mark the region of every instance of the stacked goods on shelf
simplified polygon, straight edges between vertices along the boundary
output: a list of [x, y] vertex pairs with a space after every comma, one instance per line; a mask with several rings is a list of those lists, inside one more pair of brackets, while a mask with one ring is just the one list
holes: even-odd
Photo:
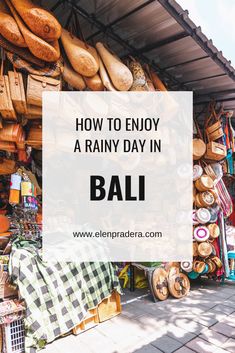
[[41, 223], [39, 203], [38, 198], [36, 198], [37, 190], [41, 191], [37, 183], [34, 175], [30, 172], [21, 167], [14, 173], [10, 175], [5, 175], [1, 178], [0, 189], [0, 281], [0, 299], [4, 300], [0, 305], [0, 315], [1, 335], [4, 351], [9, 352], [13, 351], [20, 352], [24, 352], [24, 328], [23, 321], [25, 308], [19, 300], [21, 296], [16, 287], [11, 285], [11, 278], [9, 274], [8, 266], [13, 242], [24, 240], [37, 242], [39, 247], [41, 243]]
[[[126, 64], [119, 59], [117, 55], [111, 52], [103, 43], [99, 42], [94, 46], [88, 44], [61, 26], [52, 14], [28, 1], [23, 0], [19, 2], [7, 0], [1, 0], [0, 15], [4, 19], [5, 27], [0, 38], [1, 54], [1, 68], [0, 79], [2, 87], [0, 94], [0, 150], [6, 152], [0, 163], [0, 175], [15, 173], [17, 166], [17, 162], [27, 165], [30, 161], [30, 154], [32, 149], [42, 149], [42, 95], [43, 91], [78, 90], [87, 90], [100, 91], [104, 90], [119, 91], [145, 91], [166, 90], [164, 85], [156, 74], [147, 65], [143, 67], [135, 58], [129, 57]], [[57, 41], [61, 38], [60, 49]]]
[[222, 179], [223, 175], [222, 166], [224, 163], [224, 159], [227, 155], [227, 147], [223, 142], [224, 132], [221, 121], [221, 116], [225, 113], [222, 111], [215, 113], [215, 104], [210, 104], [208, 117], [205, 122], [205, 138], [204, 140], [196, 120], [195, 125], [197, 131], [197, 135], [193, 142], [193, 157], [194, 161], [193, 174], [193, 199], [194, 207], [192, 216], [193, 228], [193, 263], [182, 263], [181, 268], [188, 274], [189, 278], [194, 279], [202, 275], [206, 275], [209, 277], [220, 277], [225, 273], [224, 264], [225, 256], [222, 256], [226, 250], [223, 245], [225, 242], [225, 238], [223, 222], [224, 217], [228, 217], [232, 210], [232, 205], [230, 196]]

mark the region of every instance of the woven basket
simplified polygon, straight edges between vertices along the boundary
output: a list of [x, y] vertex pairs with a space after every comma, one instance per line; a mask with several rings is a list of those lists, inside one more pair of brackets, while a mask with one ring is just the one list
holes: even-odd
[[210, 243], [205, 242], [201, 242], [198, 246], [198, 252], [199, 256], [204, 257], [209, 257], [207, 256], [211, 255], [212, 251], [212, 247]]
[[196, 138], [194, 139], [193, 140], [193, 160], [198, 160], [202, 158], [206, 151], [206, 145], [202, 139]]
[[197, 190], [202, 191], [206, 191], [212, 189], [214, 187], [214, 183], [211, 177], [205, 174], [203, 174], [197, 181], [196, 179], [195, 185], [197, 189]]

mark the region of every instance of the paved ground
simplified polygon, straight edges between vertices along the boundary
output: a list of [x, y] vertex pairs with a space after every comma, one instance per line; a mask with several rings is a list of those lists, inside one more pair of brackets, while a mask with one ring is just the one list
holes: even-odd
[[127, 291], [122, 298], [124, 304], [122, 314], [91, 329], [77, 336], [70, 335], [57, 340], [46, 348], [42, 353], [162, 353], [196, 353], [235, 353], [235, 283], [228, 283], [221, 285], [214, 282], [203, 281], [194, 285], [188, 297], [178, 300], [171, 298], [163, 302], [153, 303], [149, 294], [141, 298], [136, 298], [146, 292], [138, 291], [133, 294]]

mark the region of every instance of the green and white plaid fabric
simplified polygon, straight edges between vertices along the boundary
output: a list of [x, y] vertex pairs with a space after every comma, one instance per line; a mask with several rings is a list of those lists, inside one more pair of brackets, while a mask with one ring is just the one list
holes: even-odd
[[77, 263], [76, 265], [71, 263], [47, 263], [43, 262], [40, 255], [37, 250], [32, 247], [17, 248], [14, 244], [9, 265], [9, 269], [12, 282], [18, 286], [21, 297], [25, 300], [26, 306], [25, 328], [26, 328], [25, 353], [35, 353], [37, 349], [52, 341], [57, 337], [69, 331], [83, 320], [88, 310], [94, 308], [105, 298], [109, 296], [113, 289], [120, 291], [119, 282], [118, 278], [111, 263]]

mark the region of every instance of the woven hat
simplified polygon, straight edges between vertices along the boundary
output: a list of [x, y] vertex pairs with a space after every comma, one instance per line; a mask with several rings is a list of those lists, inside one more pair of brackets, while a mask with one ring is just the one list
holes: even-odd
[[205, 264], [205, 268], [201, 274], [202, 275], [208, 273], [209, 268], [208, 264]]
[[192, 270], [192, 262], [187, 261], [183, 261], [182, 263], [181, 261], [181, 269], [185, 271], [186, 272], [191, 272]]
[[198, 273], [201, 274], [205, 269], [205, 264], [206, 266], [205, 262], [199, 260], [195, 260], [193, 263], [193, 270]]
[[201, 166], [199, 165], [194, 165], [193, 168], [193, 181], [195, 181], [200, 178], [203, 173], [203, 170]]
[[220, 257], [214, 256], [212, 257], [211, 258], [212, 262], [214, 262], [217, 267], [217, 268], [221, 268], [223, 265], [222, 261], [218, 258]]
[[199, 223], [204, 224], [209, 222], [211, 218], [211, 215], [207, 208], [199, 208], [196, 212], [196, 218], [198, 219]]
[[199, 242], [203, 242], [209, 239], [209, 234], [210, 236], [208, 228], [205, 226], [198, 226], [196, 227], [195, 227], [193, 235], [194, 235], [194, 239]]
[[193, 225], [198, 225], [199, 224], [198, 220], [196, 216], [196, 211], [195, 208], [192, 212], [192, 221]]
[[195, 184], [196, 188], [200, 191], [206, 191], [213, 188], [214, 187], [214, 183], [213, 179], [209, 176], [205, 174], [203, 174], [200, 178], [196, 180]]
[[199, 196], [200, 200], [203, 205], [207, 207], [208, 206], [212, 206], [214, 204], [215, 200], [215, 198], [213, 193], [209, 191], [205, 191], [199, 194]]
[[206, 262], [206, 263], [208, 266], [208, 273], [212, 273], [216, 271], [216, 265], [211, 259], [207, 259]]
[[166, 300], [169, 295], [168, 285], [167, 280], [167, 272], [162, 268], [156, 268], [153, 273], [152, 278], [152, 284], [154, 295], [160, 300]]
[[210, 243], [206, 242], [201, 242], [198, 246], [198, 252], [199, 256], [203, 257], [207, 257], [211, 255], [212, 251], [212, 245]]
[[190, 287], [190, 282], [188, 278], [185, 274], [181, 273], [178, 273], [168, 278], [168, 283], [169, 291], [172, 296], [176, 298], [181, 298], [185, 296], [189, 293]]
[[210, 221], [208, 222], [212, 223], [215, 223], [217, 221], [219, 209], [220, 209], [218, 205], [216, 204], [214, 204], [213, 207], [208, 208], [207, 210], [209, 211], [210, 215]]
[[214, 239], [218, 238], [220, 234], [220, 230], [218, 225], [216, 223], [212, 223], [207, 226], [207, 227], [209, 231], [210, 234], [210, 238]]
[[199, 256], [198, 255], [198, 243], [194, 241], [193, 244], [193, 257]]
[[[41, 76], [56, 77], [60, 75], [63, 71], [63, 63], [62, 59], [59, 59], [58, 61], [50, 63], [43, 63], [43, 66], [39, 66], [34, 63], [33, 65], [29, 60], [26, 61], [21, 55], [21, 57], [15, 53], [14, 54], [9, 52], [7, 52], [7, 56], [10, 62], [12, 63], [14, 67], [25, 73], [29, 73], [34, 74]], [[35, 58], [35, 60], [39, 60], [37, 59]]]

